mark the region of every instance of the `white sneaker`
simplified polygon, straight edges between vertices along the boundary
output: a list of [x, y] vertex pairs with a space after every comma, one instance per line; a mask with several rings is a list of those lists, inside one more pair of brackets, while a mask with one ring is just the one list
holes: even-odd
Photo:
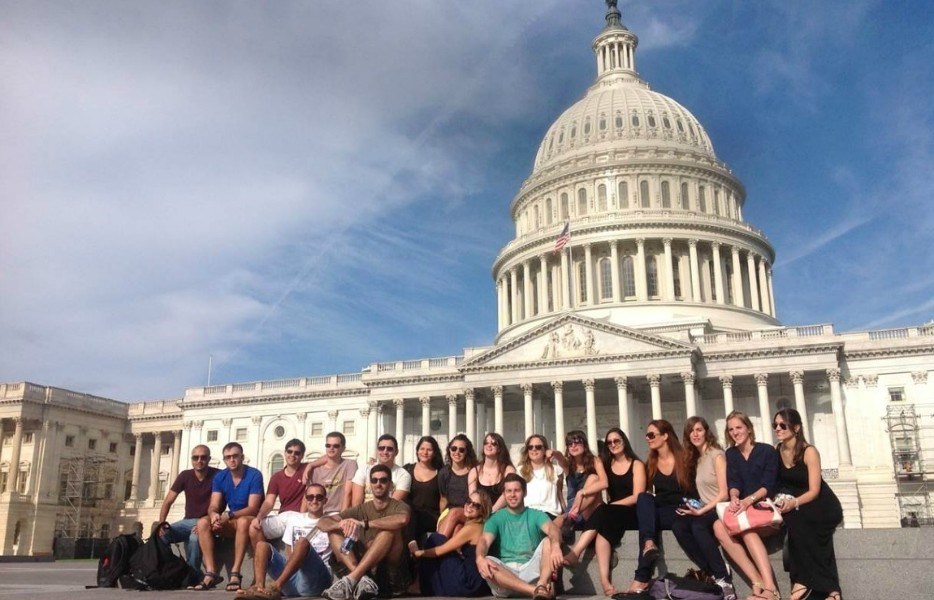
[[379, 588], [373, 579], [368, 576], [364, 575], [358, 582], [353, 594], [354, 600], [370, 600], [376, 597], [379, 592]]
[[715, 581], [718, 586], [721, 587], [723, 594], [723, 600], [737, 600], [737, 596], [734, 588], [732, 584], [727, 578], [716, 579]]
[[329, 587], [322, 592], [322, 596], [329, 600], [353, 600], [354, 596], [354, 588], [350, 581], [347, 577], [342, 577]]

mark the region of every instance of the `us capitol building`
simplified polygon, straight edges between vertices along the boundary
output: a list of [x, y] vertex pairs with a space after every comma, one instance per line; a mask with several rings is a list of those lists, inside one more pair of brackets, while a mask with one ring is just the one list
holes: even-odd
[[[433, 434], [444, 444], [452, 432], [464, 432], [476, 442], [488, 430], [500, 431], [516, 452], [528, 434], [539, 431], [560, 444], [569, 429], [583, 429], [594, 445], [610, 426], [621, 425], [644, 456], [643, 426], [652, 418], [667, 418], [679, 430], [686, 416], [704, 414], [723, 438], [724, 416], [735, 408], [751, 415], [758, 441], [772, 442], [771, 414], [788, 405], [804, 415], [808, 438], [821, 450], [825, 477], [843, 502], [846, 528], [894, 527], [933, 523], [927, 457], [934, 457], [934, 393], [927, 382], [934, 363], [934, 325], [840, 334], [829, 324], [790, 326], [779, 323], [773, 290], [774, 249], [762, 231], [742, 219], [746, 196], [743, 184], [717, 156], [703, 125], [680, 103], [651, 89], [636, 70], [637, 37], [622, 24], [614, 2], [608, 2], [606, 25], [592, 42], [597, 71], [593, 85], [546, 130], [530, 173], [509, 206], [516, 236], [501, 249], [492, 266], [498, 311], [497, 332], [490, 347], [466, 348], [460, 355], [374, 363], [359, 372], [188, 388], [181, 399], [133, 404], [26, 382], [0, 384], [0, 555], [48, 554], [63, 540], [101, 539], [157, 520], [162, 497], [196, 444], [209, 445], [216, 466], [226, 441], [241, 441], [249, 462], [269, 476], [283, 464], [284, 441], [296, 436], [306, 441], [310, 457], [320, 456], [328, 431], [340, 430], [348, 437], [348, 455], [362, 459], [374, 454], [376, 436], [389, 431], [402, 442], [402, 462], [414, 460], [413, 444], [422, 435]], [[571, 238], [561, 252], [554, 249], [567, 221]]]

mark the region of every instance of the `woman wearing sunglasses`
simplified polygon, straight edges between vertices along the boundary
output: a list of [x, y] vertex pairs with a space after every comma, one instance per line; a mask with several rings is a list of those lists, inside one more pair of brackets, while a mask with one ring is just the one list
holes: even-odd
[[692, 487], [685, 464], [682, 447], [670, 422], [661, 419], [648, 422], [645, 436], [649, 450], [647, 465], [647, 487], [653, 489], [654, 494], [643, 492], [637, 497], [636, 508], [639, 530], [640, 551], [634, 578], [629, 587], [629, 592], [641, 592], [649, 588], [655, 563], [660, 556], [658, 545], [659, 530], [671, 528], [676, 516], [676, 511], [685, 495]]
[[554, 519], [562, 513], [563, 468], [552, 459], [553, 452], [548, 445], [547, 439], [543, 435], [533, 434], [527, 438], [520, 455], [518, 470], [519, 474], [527, 481], [527, 490], [524, 502], [526, 507], [541, 510]]
[[477, 499], [475, 494], [479, 491], [485, 492], [493, 504], [492, 511], [496, 511], [505, 505], [503, 494], [504, 485], [503, 480], [507, 474], [516, 472], [511, 459], [504, 439], [499, 433], [490, 432], [485, 435], [481, 458], [477, 466], [469, 471], [468, 482], [470, 494], [473, 499]]
[[468, 474], [477, 464], [476, 454], [472, 442], [465, 434], [459, 434], [453, 437], [447, 447], [445, 462], [439, 473], [439, 487], [441, 495], [440, 505], [441, 515], [437, 527], [437, 531], [449, 539], [465, 521], [463, 508], [469, 499]]
[[832, 535], [843, 519], [842, 507], [837, 497], [821, 476], [821, 460], [817, 449], [805, 440], [800, 413], [796, 409], [787, 408], [777, 412], [773, 418], [773, 428], [777, 437], [781, 463], [779, 469], [779, 490], [786, 495], [780, 506], [787, 530], [789, 557], [788, 568], [792, 586], [790, 600], [802, 600], [817, 591], [821, 597], [841, 600], [840, 586]]
[[[733, 411], [726, 418], [726, 435], [729, 447], [726, 451], [727, 477], [730, 506], [726, 509], [736, 514], [744, 511], [757, 502], [774, 494], [777, 488], [778, 452], [770, 445], [756, 442], [752, 424], [745, 412]], [[735, 564], [751, 581], [753, 591], [752, 600], [781, 600], [762, 537], [775, 532], [772, 528], [752, 529], [741, 532], [734, 537], [729, 533], [721, 520], [717, 520], [714, 525], [714, 531], [721, 545]]]
[[469, 597], [490, 595], [489, 587], [476, 568], [476, 546], [483, 533], [483, 525], [491, 513], [491, 505], [489, 497], [483, 492], [478, 492], [475, 497], [478, 500], [467, 500], [463, 507], [465, 522], [458, 532], [450, 539], [438, 533], [430, 534], [423, 550], [413, 542], [408, 545], [412, 555], [418, 562], [418, 575], [421, 594], [427, 596], [440, 596]]
[[[638, 495], [646, 490], [646, 472], [645, 465], [634, 452], [626, 435], [621, 429], [614, 427], [606, 433], [603, 447], [600, 451], [600, 461], [607, 475], [609, 503], [599, 505], [585, 524], [585, 530], [578, 541], [584, 541], [584, 547], [594, 539], [596, 559], [599, 571], [601, 585], [605, 594], [612, 597], [617, 591], [612, 583], [610, 569], [612, 548], [619, 544], [626, 530], [638, 530], [638, 523], [636, 515], [636, 503]], [[564, 559], [567, 564], [572, 564], [579, 560], [579, 554], [573, 548]]]
[[[590, 449], [589, 443], [583, 431], [573, 430], [566, 435], [565, 443], [566, 451], [565, 479], [567, 488], [566, 512], [554, 522], [569, 533], [584, 530], [587, 521], [602, 501], [602, 492], [609, 486], [603, 462], [597, 460]], [[574, 542], [569, 541], [571, 548], [564, 558], [570, 563], [580, 556], [593, 540], [595, 536], [583, 534]], [[555, 453], [556, 458], [561, 462], [561, 453]]]

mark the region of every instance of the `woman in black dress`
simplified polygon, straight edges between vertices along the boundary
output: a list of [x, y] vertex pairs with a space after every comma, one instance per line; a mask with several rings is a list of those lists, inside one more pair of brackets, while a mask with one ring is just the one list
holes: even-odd
[[786, 494], [780, 506], [787, 530], [789, 555], [789, 573], [792, 586], [790, 600], [802, 600], [815, 591], [829, 598], [840, 600], [841, 594], [833, 542], [833, 534], [842, 521], [843, 515], [839, 500], [821, 476], [821, 464], [819, 452], [804, 439], [801, 416], [798, 411], [789, 408], [778, 411], [772, 419], [781, 459], [779, 470], [779, 492]]
[[468, 480], [470, 471], [476, 466], [477, 462], [476, 454], [471, 440], [465, 434], [458, 434], [452, 438], [447, 447], [445, 463], [439, 474], [439, 485], [441, 496], [441, 515], [438, 525], [438, 532], [449, 539], [465, 521], [464, 512], [464, 507], [469, 498]]
[[406, 541], [413, 540], [422, 541], [428, 532], [435, 532], [440, 510], [440, 500], [441, 496], [438, 483], [439, 471], [443, 465], [441, 451], [437, 441], [431, 436], [422, 436], [416, 445], [417, 462], [405, 466], [412, 479], [410, 492], [406, 500], [412, 510], [410, 520], [405, 530]]

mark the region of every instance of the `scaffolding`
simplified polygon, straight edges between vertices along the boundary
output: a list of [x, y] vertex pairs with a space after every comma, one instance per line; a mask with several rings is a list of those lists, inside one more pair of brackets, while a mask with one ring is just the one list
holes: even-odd
[[901, 523], [903, 527], [933, 526], [934, 520], [930, 498], [932, 474], [925, 460], [921, 422], [921, 418], [916, 411], [914, 405], [889, 405], [885, 418], [890, 438], [895, 475], [898, 490], [896, 494], [899, 505]]
[[60, 479], [61, 485], [59, 499], [63, 509], [59, 514], [55, 535], [68, 538], [87, 538], [94, 537], [93, 517], [108, 514], [112, 515], [117, 506], [116, 494], [117, 466], [116, 458], [99, 455], [65, 458], [61, 464]]

